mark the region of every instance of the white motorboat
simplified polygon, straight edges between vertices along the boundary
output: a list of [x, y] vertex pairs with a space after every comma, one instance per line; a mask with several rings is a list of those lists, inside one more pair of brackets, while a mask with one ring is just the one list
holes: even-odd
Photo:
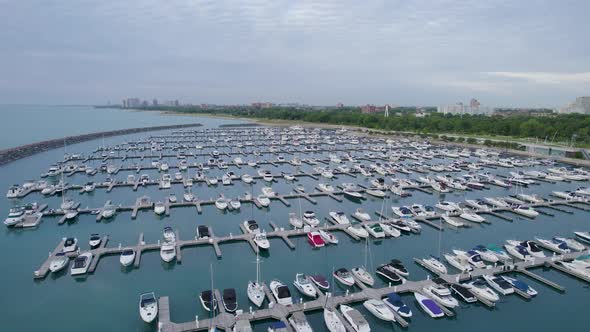
[[161, 246], [160, 251], [160, 255], [161, 259], [165, 262], [170, 262], [175, 259], [176, 255], [176, 248], [174, 243], [168, 242], [164, 242]]
[[248, 184], [252, 183], [254, 179], [253, 178], [251, 175], [247, 174], [243, 174], [241, 177], [241, 179], [244, 183]]
[[426, 312], [429, 316], [433, 318], [437, 318], [444, 317], [444, 313], [437, 303], [432, 299], [428, 297], [417, 292], [416, 293], [415, 291], [414, 296], [416, 300], [424, 312]]
[[446, 307], [453, 308], [459, 305], [458, 301], [453, 297], [452, 298], [451, 292], [448, 288], [441, 285], [431, 285], [423, 288], [424, 293], [440, 304]]
[[326, 307], [325, 309], [324, 307], [323, 313], [324, 321], [326, 326], [330, 332], [346, 332], [346, 329], [344, 325], [336, 313], [336, 312]]
[[356, 267], [351, 269], [351, 271], [352, 275], [365, 284], [372, 286], [374, 285], [374, 279], [368, 271], [363, 267]]
[[485, 201], [479, 199], [477, 200], [473, 200], [467, 199], [469, 200], [465, 200], [466, 204], [477, 211], [489, 211], [491, 210], [489, 206], [485, 203]]
[[93, 258], [93, 254], [90, 252], [86, 252], [79, 255], [74, 259], [72, 267], [70, 271], [71, 276], [86, 274]]
[[379, 225], [382, 229], [384, 233], [388, 236], [394, 237], [396, 238], [400, 236], [401, 236], [401, 232], [398, 229], [387, 223], [379, 223]]
[[338, 244], [338, 238], [331, 232], [327, 230], [319, 229], [318, 231], [321, 237], [324, 241], [325, 243], [334, 244]]
[[189, 191], [188, 191], [183, 194], [183, 200], [186, 202], [193, 202], [195, 199], [195, 197], [193, 193]]
[[511, 206], [500, 198], [497, 198], [487, 197], [483, 199], [489, 204], [495, 207], [500, 208], [507, 208]]
[[401, 207], [392, 207], [392, 210], [394, 214], [401, 218], [411, 218], [415, 215], [412, 212], [408, 207], [403, 206]]
[[549, 239], [551, 240], [539, 238], [538, 237], [534, 239], [539, 245], [547, 249], [560, 254], [570, 253], [571, 249], [569, 248], [565, 242], [560, 241], [553, 239]]
[[256, 198], [256, 199], [261, 206], [264, 207], [268, 207], [270, 204], [270, 200], [267, 196], [263, 195], [258, 195]]
[[412, 316], [412, 312], [410, 308], [403, 302], [400, 296], [396, 293], [389, 293], [386, 297], [382, 299], [383, 303], [389, 307], [392, 310], [396, 312], [401, 316], [405, 318], [408, 318]]
[[484, 246], [482, 245], [477, 245], [471, 250], [473, 251], [480, 255], [483, 260], [493, 263], [495, 263], [499, 261], [499, 257], [498, 256], [494, 251], [490, 250]]
[[532, 257], [526, 248], [522, 246], [518, 245], [514, 246], [515, 245], [506, 244], [504, 246], [508, 253], [513, 256], [519, 259], [524, 260], [530, 258], [528, 257]]
[[332, 185], [325, 183], [320, 183], [319, 182], [318, 187], [321, 191], [328, 192], [334, 192], [335, 190], [335, 189]]
[[101, 214], [102, 218], [107, 219], [113, 217], [116, 212], [116, 207], [112, 204], [110, 200], [104, 205], [104, 206]]
[[292, 212], [290, 213], [289, 214], [289, 223], [295, 228], [302, 228], [303, 226], [303, 220], [296, 215], [297, 214]]
[[77, 238], [66, 238], [63, 245], [62, 251], [63, 253], [67, 253], [76, 251], [78, 247], [77, 244]]
[[386, 195], [384, 191], [377, 189], [366, 189], [365, 192], [369, 195], [373, 196], [374, 197], [380, 198], [384, 198]]
[[353, 234], [360, 238], [367, 238], [369, 235], [369, 233], [363, 228], [359, 225], [357, 225], [359, 224], [348, 227], [347, 230], [348, 230]]
[[269, 285], [269, 287], [278, 304], [285, 305], [292, 305], [293, 303], [290, 291], [287, 285], [284, 284], [277, 280], [272, 280]]
[[363, 197], [362, 193], [354, 190], [356, 189], [346, 186], [343, 189], [343, 194], [348, 197], [354, 199], [362, 199]]
[[293, 328], [294, 332], [313, 332], [313, 331], [307, 320], [303, 311], [297, 311], [299, 312], [294, 312], [288, 319], [289, 322]]
[[144, 322], [149, 324], [154, 321], [158, 314], [158, 302], [156, 298], [154, 292], [150, 293], [145, 293], [140, 296], [139, 304], [139, 308], [140, 316]]
[[578, 231], [573, 233], [575, 234], [575, 236], [579, 239], [587, 243], [590, 243], [590, 232], [586, 232]]
[[226, 198], [222, 196], [216, 199], [215, 204], [215, 205], [219, 210], [223, 210], [227, 209], [228, 205], [228, 202]]
[[313, 284], [304, 274], [298, 273], [295, 278], [294, 283], [295, 288], [304, 295], [313, 298], [317, 297], [317, 293], [316, 289]]
[[303, 222], [311, 226], [315, 226], [319, 225], [320, 222], [315, 215], [316, 214], [312, 211], [305, 211], [303, 215]]
[[557, 237], [553, 237], [554, 240], [566, 243], [568, 247], [572, 250], [577, 251], [582, 251], [586, 249], [586, 247], [581, 243], [572, 238]]
[[451, 212], [460, 210], [460, 206], [457, 204], [453, 202], [446, 201], [442, 201], [436, 204], [437, 209], [438, 208], [445, 211]]
[[163, 237], [166, 242], [171, 242], [171, 243], [176, 241], [176, 235], [174, 231], [171, 226], [165, 226], [163, 230]]
[[359, 311], [347, 305], [341, 304], [340, 309], [342, 315], [356, 332], [370, 332], [370, 326], [366, 320]]
[[442, 214], [440, 217], [443, 221], [452, 226], [457, 227], [461, 227], [465, 226], [465, 224], [457, 219], [452, 217], [447, 214]]
[[163, 202], [159, 201], [154, 204], [154, 211], [156, 215], [162, 215], [166, 210], [166, 206]]
[[368, 233], [375, 238], [383, 238], [385, 237], [385, 233], [379, 224], [373, 224], [369, 225], [364, 225]]
[[532, 207], [528, 206], [518, 205], [514, 207], [513, 206], [513, 211], [518, 214], [531, 218], [534, 218], [538, 216], [539, 214], [539, 212], [535, 211]]
[[370, 221], [371, 219], [370, 214], [365, 211], [361, 208], [357, 208], [354, 214], [355, 217], [362, 221]]
[[269, 249], [270, 245], [270, 243], [267, 238], [265, 233], [256, 233], [253, 240], [257, 246], [261, 249]]
[[470, 264], [476, 268], [480, 268], [481, 269], [486, 267], [486, 266], [481, 257], [480, 254], [475, 251], [471, 250], [467, 251], [457, 250], [453, 250], [453, 253], [458, 256], [464, 257], [467, 261]]
[[261, 190], [264, 196], [265, 195], [267, 197], [274, 197], [276, 194], [271, 187], [263, 187]]
[[346, 286], [352, 286], [356, 283], [353, 277], [349, 271], [345, 268], [340, 268], [333, 272], [333, 274], [334, 278], [342, 284]]
[[229, 207], [233, 210], [237, 210], [241, 208], [241, 201], [238, 199], [230, 199], [229, 202]]
[[101, 245], [102, 239], [99, 235], [99, 234], [94, 233], [93, 235], [92, 233], [89, 239], [89, 245], [92, 249], [96, 248]]
[[502, 277], [490, 275], [482, 275], [482, 277], [492, 288], [498, 292], [503, 295], [508, 295], [514, 293], [514, 288], [505, 280]]
[[506, 242], [511, 245], [515, 246], [519, 246], [519, 245], [525, 248], [532, 256], [541, 258], [546, 257], [546, 256], [542, 249], [533, 241], [529, 241], [507, 240]]
[[382, 320], [387, 321], [395, 321], [395, 316], [391, 310], [383, 301], [375, 299], [370, 299], [363, 302], [363, 306], [376, 317]]
[[478, 279], [467, 283], [463, 285], [476, 295], [485, 299], [492, 302], [498, 302], [499, 298], [498, 294], [488, 287], [484, 281], [480, 279]]
[[463, 272], [471, 271], [473, 269], [465, 257], [461, 256], [446, 254], [443, 255], [449, 264], [460, 271]]
[[485, 221], [485, 218], [472, 211], [467, 209], [464, 209], [460, 211], [460, 217], [468, 221], [470, 221], [476, 223], [481, 223]]
[[62, 252], [56, 254], [54, 258], [50, 261], [49, 268], [49, 270], [53, 273], [55, 273], [63, 269], [68, 265], [69, 261], [69, 257], [64, 253], [60, 253]]
[[502, 278], [512, 286], [515, 290], [517, 289], [523, 292], [524, 292], [530, 296], [535, 296], [539, 293], [537, 291], [524, 282], [520, 280], [506, 276], [502, 276]]
[[136, 255], [135, 250], [131, 249], [132, 248], [127, 248], [122, 251], [120, 257], [120, 264], [125, 267], [129, 266], [134, 263], [134, 262]]
[[424, 258], [422, 260], [423, 264], [428, 268], [433, 271], [440, 274], [447, 274], [447, 269], [445, 265], [436, 258], [431, 256], [432, 257]]
[[7, 217], [4, 221], [4, 225], [8, 227], [13, 226], [23, 220], [23, 217], [25, 213], [25, 209], [21, 207], [17, 207], [15, 208], [11, 208]]

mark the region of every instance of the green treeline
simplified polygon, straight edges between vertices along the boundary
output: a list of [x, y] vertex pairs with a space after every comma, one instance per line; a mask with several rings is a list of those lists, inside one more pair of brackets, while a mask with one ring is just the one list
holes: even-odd
[[290, 120], [356, 126], [382, 130], [407, 131], [427, 134], [436, 133], [446, 133], [476, 135], [528, 137], [558, 141], [569, 141], [575, 134], [575, 143], [590, 143], [590, 116], [581, 114], [564, 114], [541, 117], [534, 117], [517, 115], [511, 116], [455, 115], [445, 115], [431, 111], [427, 117], [416, 117], [414, 112], [410, 109], [393, 109], [389, 118], [384, 118], [383, 113], [373, 114], [362, 114], [358, 108], [330, 109], [320, 110], [302, 109], [283, 107], [276, 107], [265, 109], [258, 109], [250, 107], [220, 107], [212, 109], [205, 109], [195, 106], [184, 106], [182, 107], [158, 107], [157, 110], [167, 110], [179, 112], [216, 114], [263, 119]]

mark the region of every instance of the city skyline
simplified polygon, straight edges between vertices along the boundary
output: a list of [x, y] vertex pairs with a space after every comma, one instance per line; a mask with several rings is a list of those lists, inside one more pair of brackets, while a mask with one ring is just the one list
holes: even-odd
[[370, 1], [361, 3], [352, 1], [279, 1], [270, 2], [192, 1], [161, 2], [151, 1], [62, 3], [58, 2], [2, 2], [3, 10], [0, 14], [0, 34], [4, 42], [0, 47], [0, 100], [4, 103], [99, 104], [109, 101], [115, 103], [129, 96], [159, 96], [164, 100], [180, 100], [187, 103], [246, 104], [259, 100], [277, 103], [290, 101], [314, 105], [357, 105], [394, 103], [398, 105], [447, 105], [475, 97], [483, 104], [498, 107], [563, 107], [590, 91], [590, 46], [582, 41], [590, 24], [584, 17], [590, 6], [585, 1], [518, 3], [502, 1], [467, 3], [456, 1]]

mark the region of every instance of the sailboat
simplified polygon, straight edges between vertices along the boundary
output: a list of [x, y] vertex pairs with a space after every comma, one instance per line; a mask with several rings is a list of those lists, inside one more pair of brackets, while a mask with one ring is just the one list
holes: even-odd
[[365, 243], [365, 258], [364, 265], [359, 267], [355, 267], [351, 269], [351, 273], [359, 280], [364, 283], [370, 286], [374, 286], [374, 279], [371, 275], [367, 270], [368, 256], [368, 252], [369, 248], [368, 243], [368, 238], [366, 238]]
[[262, 285], [260, 284], [259, 279], [260, 270], [259, 266], [260, 260], [257, 252], [256, 261], [256, 281], [248, 281], [247, 293], [249, 300], [253, 303], [260, 308], [264, 301], [265, 297], [264, 289]]

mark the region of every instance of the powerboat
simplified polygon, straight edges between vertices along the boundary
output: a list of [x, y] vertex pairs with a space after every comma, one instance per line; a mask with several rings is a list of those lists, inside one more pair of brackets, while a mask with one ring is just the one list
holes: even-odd
[[365, 227], [368, 233], [375, 238], [384, 238], [385, 236], [385, 234], [383, 230], [379, 224], [373, 224], [369, 225], [365, 225]]
[[481, 257], [480, 254], [472, 250], [467, 251], [456, 250], [452, 250], [455, 255], [464, 257], [467, 261], [470, 264], [476, 268], [477, 268], [481, 269], [486, 267], [486, 266]]
[[326, 326], [330, 332], [346, 332], [346, 329], [344, 325], [335, 311], [326, 307], [325, 309], [324, 307], [323, 313], [324, 321]]
[[355, 212], [354, 211], [354, 216], [358, 218], [359, 220], [364, 221], [370, 221], [371, 219], [370, 215], [361, 208], [357, 208]]
[[491, 289], [486, 285], [486, 282], [480, 279], [478, 279], [464, 284], [462, 284], [477, 296], [492, 302], [498, 302], [499, 298], [498, 294]]
[[163, 237], [166, 242], [171, 242], [171, 243], [176, 241], [176, 235], [173, 230], [172, 227], [168, 226], [165, 226], [163, 232]]
[[391, 310], [383, 301], [375, 299], [370, 299], [363, 302], [363, 306], [376, 317], [382, 320], [394, 322], [395, 320], [395, 316]]
[[581, 240], [587, 243], [590, 243], [590, 232], [585, 232], [577, 231], [579, 232], [574, 232], [575, 236]]
[[308, 240], [311, 245], [315, 248], [317, 248], [324, 247], [325, 243], [322, 237], [318, 231], [312, 231], [307, 233]]
[[274, 197], [276, 194], [271, 187], [263, 187], [261, 190], [264, 196], [265, 195], [267, 197]]
[[17, 207], [15, 208], [11, 208], [7, 217], [4, 221], [4, 225], [8, 227], [13, 226], [23, 220], [23, 217], [25, 213], [25, 209], [21, 207]]
[[154, 204], [154, 211], [156, 215], [162, 215], [166, 210], [166, 206], [163, 202], [159, 201]]
[[303, 311], [297, 311], [292, 314], [288, 319], [289, 322], [293, 328], [295, 332], [311, 332], [313, 331], [307, 320]]
[[470, 206], [472, 208], [476, 209], [476, 211], [489, 211], [491, 210], [484, 200], [479, 199], [475, 200], [473, 200], [467, 199], [469, 200], [465, 200], [466, 205]]
[[160, 251], [160, 255], [161, 259], [165, 262], [170, 262], [175, 259], [176, 255], [176, 252], [175, 243], [165, 242], [161, 245]]
[[560, 241], [553, 239], [549, 239], [551, 240], [539, 238], [538, 237], [534, 239], [539, 245], [548, 249], [554, 252], [561, 254], [570, 253], [571, 249], [569, 248], [565, 242]]
[[209, 227], [205, 225], [199, 225], [197, 228], [197, 234], [196, 239], [208, 239], [210, 236]]
[[243, 224], [247, 232], [251, 234], [256, 234], [260, 233], [260, 229], [259, 226], [255, 220], [246, 220], [248, 221], [244, 221]]
[[343, 316], [354, 330], [354, 331], [359, 332], [370, 332], [370, 328], [368, 323], [361, 313], [357, 310], [347, 305], [341, 304], [340, 306], [340, 310]]
[[264, 207], [268, 207], [270, 204], [270, 200], [267, 196], [263, 195], [258, 195], [256, 198], [256, 199], [260, 205]]
[[102, 240], [99, 234], [94, 233], [93, 235], [92, 233], [89, 239], [89, 245], [91, 249], [94, 249], [100, 246]]
[[219, 210], [223, 210], [227, 209], [228, 205], [227, 199], [225, 197], [221, 196], [215, 200], [215, 205]]
[[239, 199], [234, 199], [236, 198], [229, 200], [229, 205], [232, 210], [237, 210], [241, 208], [241, 203]]
[[188, 191], [183, 194], [183, 200], [186, 202], [193, 202], [195, 199], [195, 197], [193, 193], [189, 191]]
[[319, 225], [320, 222], [315, 215], [316, 214], [312, 211], [305, 211], [303, 215], [303, 221], [307, 224], [311, 226], [315, 226]]
[[354, 225], [347, 228], [348, 231], [360, 238], [367, 238], [369, 235], [369, 233], [363, 228], [359, 225]]
[[542, 249], [533, 241], [527, 240], [528, 241], [507, 240], [506, 242], [511, 245], [516, 246], [520, 245], [521, 246], [527, 249], [527, 250], [532, 256], [541, 258], [546, 257], [546, 256]]
[[440, 304], [446, 307], [453, 308], [459, 305], [458, 301], [451, 295], [451, 291], [446, 287], [441, 285], [435, 285], [431, 285], [423, 288], [424, 293], [433, 299]]
[[402, 281], [402, 279], [389, 264], [383, 264], [376, 268], [376, 274], [381, 276], [386, 279], [392, 282], [398, 282]]
[[437, 318], [444, 317], [444, 313], [437, 303], [433, 300], [432, 299], [417, 292], [416, 293], [415, 291], [414, 296], [416, 300], [424, 312], [426, 312], [429, 316], [433, 318]]
[[327, 230], [319, 229], [319, 234], [326, 244], [338, 244], [338, 238], [331, 232]]
[[222, 295], [222, 302], [224, 307], [226, 311], [232, 313], [236, 311], [238, 306], [237, 302], [237, 298], [235, 289], [231, 288], [227, 289], [224, 289]]
[[448, 211], [447, 214], [442, 214], [441, 213], [440, 218], [448, 224], [455, 227], [461, 227], [466, 225], [462, 222], [448, 215]]
[[415, 215], [412, 212], [408, 207], [403, 206], [401, 207], [392, 207], [392, 210], [394, 214], [401, 218], [411, 218]]
[[412, 312], [410, 308], [403, 302], [400, 296], [396, 293], [389, 293], [386, 297], [382, 299], [383, 303], [389, 307], [392, 310], [399, 314], [401, 317], [408, 318], [412, 316]]
[[328, 192], [334, 192], [335, 190], [335, 189], [332, 185], [325, 183], [320, 183], [319, 182], [318, 187], [321, 191]]
[[446, 201], [442, 201], [438, 203], [437, 202], [436, 207], [442, 210], [450, 212], [460, 210], [460, 206], [457, 204], [453, 202]]
[[74, 260], [70, 273], [72, 276], [86, 274], [90, 266], [93, 256], [94, 255], [90, 252], [85, 252], [76, 257]]
[[311, 281], [321, 290], [326, 291], [330, 289], [330, 284], [328, 280], [324, 277], [320, 275], [311, 275], [307, 278]]
[[258, 248], [263, 249], [269, 249], [270, 245], [270, 243], [267, 238], [265, 233], [256, 233], [253, 240], [258, 247]]
[[336, 222], [339, 224], [350, 224], [350, 220], [347, 217], [345, 213], [340, 211], [336, 212], [332, 212], [329, 212], [330, 217]]
[[431, 257], [425, 258], [422, 259], [423, 264], [428, 268], [433, 271], [440, 274], [447, 274], [448, 272], [446, 266], [436, 258], [432, 256]]
[[353, 277], [349, 271], [345, 268], [340, 268], [333, 272], [333, 274], [334, 278], [342, 284], [346, 286], [352, 286], [356, 283]]
[[506, 276], [502, 276], [503, 279], [507, 282], [515, 289], [517, 289], [527, 294], [532, 297], [536, 296], [538, 293], [536, 290], [531, 287], [526, 283], [520, 280]]
[[535, 211], [532, 207], [520, 205], [518, 205], [512, 208], [512, 210], [516, 213], [522, 215], [526, 217], [533, 218], [537, 217], [539, 214], [539, 212]]
[[68, 265], [69, 261], [69, 257], [64, 253], [61, 252], [56, 254], [54, 258], [50, 261], [49, 268], [49, 270], [53, 273], [55, 273], [63, 269]]
[[304, 274], [298, 273], [295, 278], [294, 283], [295, 288], [304, 295], [309, 297], [314, 298], [317, 296], [317, 292], [315, 287], [313, 285], [312, 281], [309, 280]]
[[498, 256], [492, 251], [482, 245], [476, 245], [471, 251], [475, 252], [475, 253], [479, 254], [482, 259], [489, 262], [494, 263], [498, 262], [499, 260]]
[[557, 241], [565, 243], [571, 250], [578, 251], [582, 251], [586, 249], [586, 247], [581, 243], [572, 238], [554, 237], [553, 239]]
[[107, 219], [113, 217], [116, 212], [116, 207], [112, 204], [110, 200], [103, 206], [103, 209], [101, 214], [102, 218]]
[[468, 262], [466, 257], [457, 255], [444, 254], [444, 256], [448, 263], [452, 266], [458, 270], [462, 272], [465, 272], [473, 270], [473, 268]]
[[253, 182], [254, 180], [252, 176], [248, 174], [243, 174], [241, 177], [241, 179], [244, 183], [249, 184]]
[[401, 232], [396, 228], [390, 224], [388, 223], [379, 223], [379, 225], [382, 229], [384, 233], [388, 236], [394, 237], [396, 238], [400, 236], [401, 236]]
[[409, 272], [405, 267], [401, 261], [397, 259], [392, 259], [389, 264], [389, 265], [398, 275], [403, 276], [409, 276]]
[[139, 310], [140, 316], [144, 322], [149, 324], [154, 321], [158, 314], [158, 302], [156, 298], [154, 293], [149, 293], [141, 294], [139, 302]]
[[492, 288], [498, 292], [503, 295], [508, 295], [514, 293], [514, 289], [506, 280], [499, 276], [487, 275], [482, 275], [482, 277]]
[[467, 209], [462, 209], [459, 216], [464, 219], [475, 223], [481, 223], [485, 221], [485, 218], [482, 217], [476, 213]]
[[200, 293], [199, 298], [200, 301], [202, 306], [207, 312], [216, 311], [217, 309], [217, 302], [213, 295], [213, 292], [210, 290], [205, 290]]
[[456, 294], [464, 301], [468, 303], [472, 303], [477, 302], [477, 297], [467, 288], [462, 285], [458, 284], [451, 284], [450, 287], [452, 291]]
[[506, 244], [504, 246], [509, 254], [519, 259], [523, 260], [527, 259], [532, 256], [525, 247], [524, 247], [520, 245], [514, 245]]
[[351, 269], [351, 271], [352, 275], [365, 284], [372, 286], [374, 285], [374, 279], [368, 271], [363, 267], [356, 267]]
[[278, 304], [285, 305], [291, 305], [293, 304], [291, 294], [289, 289], [287, 285], [284, 284], [277, 280], [272, 280], [269, 285], [270, 289]]
[[77, 238], [66, 238], [63, 245], [62, 252], [64, 253], [68, 253], [76, 251], [78, 247], [77, 244]]
[[502, 248], [495, 245], [488, 245], [486, 248], [490, 251], [495, 255], [497, 256], [499, 260], [505, 261], [511, 259], [511, 256], [505, 251]]
[[120, 257], [120, 261], [121, 265], [125, 267], [130, 266], [134, 262], [136, 255], [135, 251], [131, 248], [127, 248], [122, 251]]

